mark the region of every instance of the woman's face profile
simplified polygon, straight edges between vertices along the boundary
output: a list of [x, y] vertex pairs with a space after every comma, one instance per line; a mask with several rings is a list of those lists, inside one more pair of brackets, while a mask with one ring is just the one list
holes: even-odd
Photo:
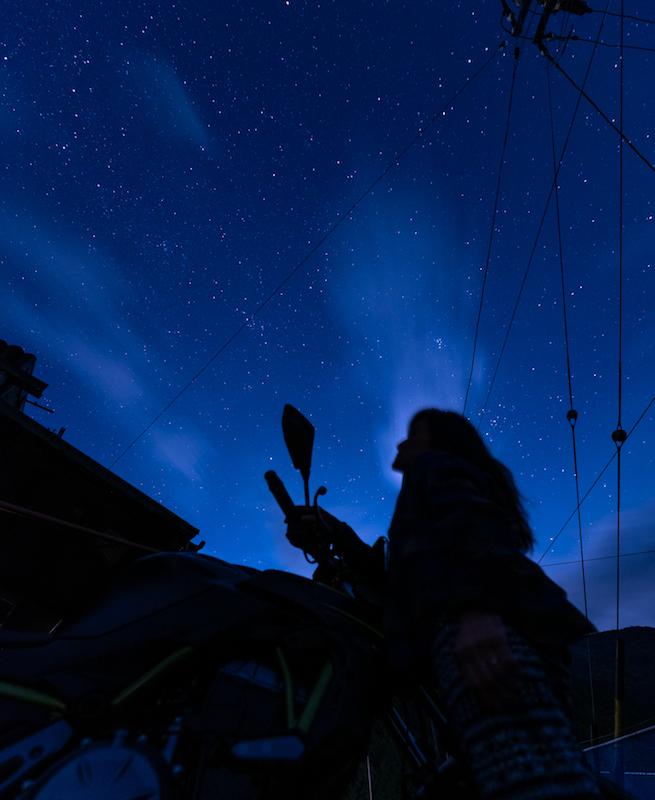
[[430, 433], [427, 421], [420, 419], [411, 425], [406, 439], [400, 442], [397, 446], [397, 453], [392, 464], [392, 469], [399, 472], [404, 473], [411, 465], [417, 456], [432, 449]]

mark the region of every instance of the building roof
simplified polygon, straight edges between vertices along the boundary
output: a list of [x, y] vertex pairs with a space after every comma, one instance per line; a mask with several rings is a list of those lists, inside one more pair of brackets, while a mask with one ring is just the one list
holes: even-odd
[[[189, 541], [199, 532], [196, 528], [67, 442], [61, 437], [10, 405], [0, 400], [0, 488], [0, 499], [79, 525], [159, 549], [176, 550], [187, 549]], [[53, 535], [65, 536], [60, 525]]]

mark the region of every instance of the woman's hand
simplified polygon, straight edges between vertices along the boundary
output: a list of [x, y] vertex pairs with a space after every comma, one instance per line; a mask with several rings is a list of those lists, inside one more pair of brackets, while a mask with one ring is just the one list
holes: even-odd
[[506, 626], [501, 617], [495, 613], [478, 611], [469, 611], [461, 614], [456, 624], [456, 634], [454, 651], [460, 665], [465, 684], [475, 694], [482, 705], [490, 710], [499, 711], [515, 697], [514, 687], [516, 664], [509, 645]]
[[[295, 506], [292, 512], [286, 518], [287, 528], [286, 537], [291, 544], [319, 561], [329, 556], [333, 545], [342, 543], [344, 539], [349, 541], [353, 537], [359, 542], [358, 537], [351, 528], [330, 513], [321, 508], [318, 512], [314, 506]], [[363, 547], [369, 548], [361, 543]]]
[[287, 527], [286, 537], [292, 545], [301, 549], [305, 549], [308, 542], [313, 540], [316, 536], [318, 528], [318, 521], [315, 513], [312, 507], [302, 506], [294, 506], [293, 512], [288, 514], [286, 519]]

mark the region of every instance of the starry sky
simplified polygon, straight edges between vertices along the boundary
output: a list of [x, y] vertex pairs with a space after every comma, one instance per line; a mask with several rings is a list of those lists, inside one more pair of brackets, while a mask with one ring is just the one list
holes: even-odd
[[[113, 2], [8, 2], [0, 35], [0, 127], [2, 191], [0, 197], [1, 336], [37, 354], [37, 375], [51, 384], [43, 399], [55, 412], [27, 411], [91, 456], [200, 528], [206, 552], [237, 563], [310, 573], [304, 558], [285, 541], [281, 514], [266, 489], [262, 472], [274, 467], [300, 502], [302, 487], [283, 446], [279, 421], [284, 403], [295, 404], [317, 428], [312, 483], [329, 487], [323, 504], [371, 542], [387, 529], [400, 482], [389, 466], [412, 412], [429, 404], [462, 411], [468, 378], [517, 42], [522, 47], [467, 412], [494, 452], [514, 472], [538, 539], [533, 557], [541, 557], [575, 507], [558, 237], [551, 203], [488, 402], [487, 394], [553, 179], [547, 79], [552, 85], [555, 144], [561, 150], [578, 95], [527, 40], [513, 41], [501, 51], [500, 3], [271, 0], [253, 3]], [[581, 492], [586, 490], [616, 449], [610, 437], [617, 423], [619, 284], [619, 151], [617, 134], [583, 100], [570, 137], [558, 183]], [[626, 147], [624, 155], [623, 428], [630, 429], [653, 396], [654, 174]], [[653, 624], [655, 552], [655, 504], [652, 494], [654, 420], [649, 410], [622, 450], [621, 625]], [[616, 466], [612, 464], [581, 509], [590, 618], [603, 630], [615, 624]], [[653, 161], [652, 25], [625, 19], [624, 132]], [[606, 18], [586, 89], [612, 119], [619, 116], [619, 2]], [[573, 518], [541, 561], [578, 606], [583, 605], [577, 520]], [[549, 30], [578, 34], [560, 55], [560, 66], [581, 82], [604, 16], [599, 11], [580, 18], [554, 17]], [[635, 17], [655, 17], [647, 0], [629, 0], [624, 11]], [[449, 106], [449, 99], [494, 52], [491, 64]], [[398, 152], [417, 140], [375, 186]]]

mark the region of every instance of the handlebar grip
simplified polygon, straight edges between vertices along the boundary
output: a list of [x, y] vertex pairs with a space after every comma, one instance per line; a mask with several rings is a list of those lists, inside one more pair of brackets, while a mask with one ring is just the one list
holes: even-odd
[[288, 518], [293, 512], [295, 506], [282, 481], [274, 470], [270, 470], [263, 474], [269, 489], [281, 509]]

